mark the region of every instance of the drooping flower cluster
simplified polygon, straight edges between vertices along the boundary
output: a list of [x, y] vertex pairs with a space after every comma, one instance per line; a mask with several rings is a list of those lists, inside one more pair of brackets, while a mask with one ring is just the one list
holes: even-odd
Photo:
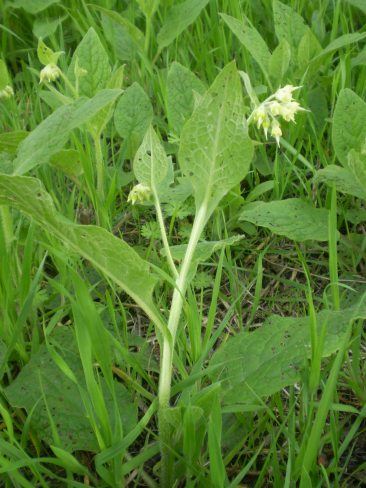
[[288, 122], [295, 122], [295, 115], [297, 112], [307, 110], [302, 108], [298, 102], [294, 100], [292, 95], [294, 91], [300, 88], [291, 85], [287, 85], [278, 89], [278, 90], [255, 108], [248, 120], [248, 123], [252, 122], [257, 124], [257, 128], [263, 128], [266, 138], [269, 130], [270, 130], [270, 135], [276, 139], [278, 146], [282, 135], [281, 125], [277, 118], [279, 117]]
[[128, 196], [128, 197], [127, 201], [132, 203], [133, 206], [136, 203], [141, 203], [149, 199], [151, 195], [151, 189], [149, 186], [139, 183], [133, 187]]
[[49, 83], [54, 82], [60, 76], [61, 72], [60, 68], [55, 64], [48, 64], [41, 70], [40, 75], [40, 83], [46, 81]]
[[11, 98], [14, 94], [14, 91], [12, 87], [13, 86], [7, 85], [2, 89], [0, 91], [0, 99], [7, 99]]

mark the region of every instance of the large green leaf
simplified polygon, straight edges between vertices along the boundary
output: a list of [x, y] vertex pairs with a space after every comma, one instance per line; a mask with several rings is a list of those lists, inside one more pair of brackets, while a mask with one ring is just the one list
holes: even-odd
[[[49, 417], [51, 415], [60, 439], [63, 449], [73, 452], [78, 450], [93, 451], [98, 451], [98, 444], [81, 397], [79, 387], [86, 389], [82, 366], [72, 330], [67, 327], [57, 328], [49, 339], [50, 345], [56, 347], [76, 379], [78, 384], [76, 384], [64, 374], [54, 361], [46, 346], [42, 345], [23, 368], [16, 378], [5, 390], [6, 397], [13, 407], [25, 408], [29, 414], [35, 406], [31, 419], [31, 427], [41, 438], [49, 444], [54, 444]], [[125, 387], [119, 382], [115, 382], [114, 387], [121, 414], [124, 432], [128, 433], [136, 425], [137, 417], [137, 408]], [[104, 380], [100, 379], [104, 398], [110, 414], [110, 422], [113, 423], [113, 400]]]
[[152, 126], [150, 126], [145, 135], [143, 141], [136, 154], [133, 167], [135, 175], [139, 182], [150, 187], [155, 192], [157, 188], [157, 185], [163, 181], [169, 169], [170, 162], [161, 143], [158, 138]]
[[79, 70], [81, 69], [86, 70], [86, 73], [78, 77], [79, 94], [82, 96], [92, 97], [101, 89], [106, 88], [111, 72], [111, 68], [109, 63], [108, 56], [97, 34], [93, 28], [90, 28], [76, 49], [73, 55], [68, 71], [68, 76], [71, 82], [75, 84], [75, 71], [76, 63]]
[[[242, 332], [231, 338], [214, 354], [210, 362], [210, 367], [214, 367], [213, 378], [221, 382], [225, 404], [257, 402], [259, 397], [267, 396], [299, 381], [302, 369], [307, 366], [307, 359], [311, 357], [310, 336], [310, 317], [297, 318], [293, 317], [282, 317], [274, 315], [268, 319], [262, 326], [253, 332]], [[340, 348], [349, 323], [359, 318], [366, 319], [366, 294], [363, 294], [355, 306], [338, 311], [325, 310], [316, 315], [318, 335], [325, 326], [325, 337], [323, 353], [323, 357], [328, 356]]]
[[273, 233], [284, 236], [296, 241], [314, 240], [323, 241], [328, 241], [328, 210], [315, 208], [308, 203], [298, 199], [294, 198], [285, 200], [266, 202], [255, 202], [245, 205], [240, 215], [240, 220], [248, 221], [260, 226], [270, 229]]
[[366, 103], [350, 89], [343, 89], [339, 95], [334, 113], [332, 133], [332, 140], [335, 152], [339, 160], [346, 168], [348, 164], [348, 153], [353, 149], [362, 153], [366, 146], [365, 142], [366, 136]]
[[169, 11], [162, 27], [158, 34], [157, 39], [160, 48], [163, 48], [167, 46], [186, 29], [189, 25], [193, 23], [200, 13], [202, 9], [206, 6], [209, 0], [187, 0], [182, 3], [173, 6]]
[[20, 175], [25, 173], [37, 166], [49, 162], [52, 155], [61, 150], [66, 143], [72, 131], [91, 119], [120, 95], [121, 90], [117, 89], [109, 89], [101, 91], [91, 99], [80, 99], [68, 105], [60, 107], [40, 124], [20, 143], [16, 160], [15, 161], [15, 174]]
[[149, 264], [145, 261], [125, 242], [102, 228], [91, 225], [77, 225], [67, 220], [56, 211], [51, 196], [44, 190], [40, 181], [36, 178], [0, 175], [0, 204], [13, 206], [31, 217], [46, 230], [62, 241], [65, 246], [78, 253], [85, 258], [99, 270], [111, 279], [135, 300], [162, 331], [165, 327], [152, 300], [152, 291], [157, 282], [157, 276], [152, 273]]
[[208, 205], [210, 213], [224, 195], [244, 178], [247, 173], [253, 153], [253, 145], [249, 138], [245, 124], [242, 91], [239, 76], [234, 63], [230, 63], [220, 73], [203, 97], [200, 103], [184, 126], [181, 135], [181, 141], [179, 151], [179, 162], [183, 172], [191, 180], [198, 208], [204, 200]]
[[193, 112], [194, 104], [194, 91], [202, 95], [206, 89], [203, 83], [187, 68], [177, 62], [173, 62], [170, 67], [167, 78], [167, 113], [170, 126], [173, 131], [178, 135], [179, 135], [185, 122]]
[[366, 198], [366, 186], [362, 186], [357, 180], [352, 172], [348, 168], [344, 168], [340, 166], [332, 165], [327, 166], [327, 167], [316, 172], [315, 179], [316, 182], [323, 182], [332, 187], [334, 184], [338, 192], [349, 194], [361, 198]]
[[260, 34], [252, 25], [245, 15], [241, 21], [228, 15], [221, 13], [220, 15], [231, 30], [259, 65], [266, 77], [268, 77], [268, 71], [271, 55], [266, 43]]
[[149, 97], [138, 83], [134, 82], [131, 86], [127, 88], [123, 95], [119, 100], [116, 106], [114, 114], [114, 121], [116, 129], [120, 136], [124, 138], [130, 149], [130, 153], [134, 153], [140, 144], [148, 128], [152, 121], [153, 115], [153, 109]]

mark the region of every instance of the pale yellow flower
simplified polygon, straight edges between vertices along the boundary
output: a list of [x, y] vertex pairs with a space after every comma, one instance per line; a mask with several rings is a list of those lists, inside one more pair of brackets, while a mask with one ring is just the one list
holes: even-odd
[[149, 199], [151, 195], [151, 189], [149, 186], [139, 183], [133, 187], [128, 196], [128, 197], [127, 201], [134, 205], [134, 204], [143, 202]]
[[60, 76], [61, 72], [60, 68], [57, 65], [53, 64], [48, 64], [41, 70], [40, 75], [40, 83], [46, 81], [49, 83], [54, 82]]
[[282, 131], [280, 125], [277, 120], [273, 120], [271, 128], [271, 136], [275, 138], [278, 145], [279, 147], [280, 143], [280, 138], [282, 135]]
[[10, 85], [6, 85], [1, 91], [0, 89], [0, 99], [7, 99], [11, 98], [14, 94], [14, 90], [13, 89]]

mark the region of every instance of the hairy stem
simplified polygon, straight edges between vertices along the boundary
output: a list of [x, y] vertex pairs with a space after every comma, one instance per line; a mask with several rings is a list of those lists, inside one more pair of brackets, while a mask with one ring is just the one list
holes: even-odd
[[170, 249], [167, 236], [165, 227], [161, 208], [157, 193], [154, 191], [154, 201], [157, 214], [158, 224], [159, 222], [160, 231], [166, 255], [170, 268], [175, 279], [178, 279], [179, 275], [173, 260]]
[[104, 165], [100, 135], [93, 137], [95, 152], [96, 169], [97, 175], [97, 191], [99, 199], [101, 203], [104, 201]]
[[168, 448], [170, 437], [170, 428], [166, 419], [166, 413], [169, 405], [171, 390], [171, 383], [173, 363], [173, 358], [175, 341], [183, 305], [184, 296], [188, 285], [187, 280], [189, 270], [196, 247], [206, 222], [207, 214], [207, 205], [205, 201], [199, 209], [196, 215], [186, 253], [176, 282], [176, 286], [173, 293], [172, 301], [168, 323], [168, 329], [171, 334], [171, 341], [164, 339], [161, 364], [160, 369], [159, 396], [159, 425], [161, 445], [162, 463], [162, 472], [161, 487], [171, 487], [171, 473], [170, 452]]

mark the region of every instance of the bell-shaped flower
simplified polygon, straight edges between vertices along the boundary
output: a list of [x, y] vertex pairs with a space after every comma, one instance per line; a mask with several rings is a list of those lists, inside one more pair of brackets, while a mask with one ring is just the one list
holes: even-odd
[[40, 75], [40, 83], [47, 81], [49, 83], [54, 82], [60, 76], [61, 72], [60, 68], [55, 64], [48, 64], [41, 70]]
[[128, 197], [127, 201], [131, 203], [133, 205], [137, 203], [141, 203], [145, 201], [150, 200], [149, 199], [151, 195], [151, 188], [148, 186], [141, 183], [139, 183], [133, 187], [128, 196]]

